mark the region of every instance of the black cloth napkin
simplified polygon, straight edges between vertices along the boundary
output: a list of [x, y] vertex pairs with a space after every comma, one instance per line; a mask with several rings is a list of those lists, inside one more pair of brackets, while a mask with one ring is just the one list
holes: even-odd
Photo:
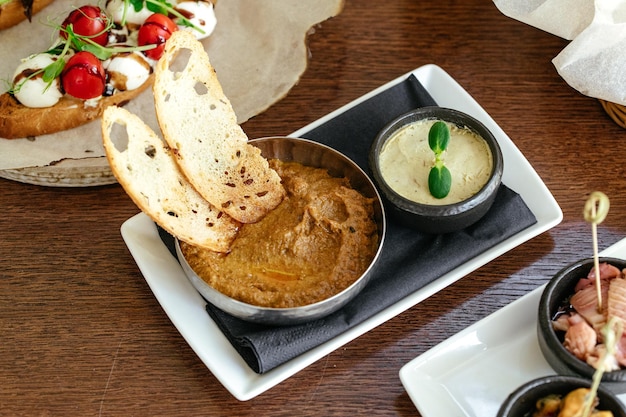
[[[493, 246], [535, 223], [536, 219], [519, 195], [503, 184], [499, 190], [494, 204], [486, 216], [477, 223], [462, 231], [443, 235], [427, 235], [416, 232], [387, 219], [387, 235], [379, 261], [371, 281], [358, 296], [340, 310], [327, 317], [311, 322], [295, 326], [275, 327], [245, 322], [207, 304], [207, 311], [248, 365], [256, 372], [262, 374], [329, 340], [369, 318]], [[378, 132], [394, 118], [417, 107], [436, 104], [425, 89], [412, 74], [406, 80], [380, 93], [301, 136], [331, 146], [347, 155], [369, 173], [367, 157], [370, 145]], [[173, 238], [160, 229], [161, 237], [173, 253]]]

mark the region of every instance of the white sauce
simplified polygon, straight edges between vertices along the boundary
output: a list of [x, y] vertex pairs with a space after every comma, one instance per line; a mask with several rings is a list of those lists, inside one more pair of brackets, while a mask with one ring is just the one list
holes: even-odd
[[428, 186], [428, 176], [434, 162], [435, 156], [428, 143], [428, 133], [432, 124], [437, 120], [431, 119], [410, 124], [395, 133], [386, 143], [379, 156], [381, 174], [387, 184], [396, 192], [407, 199], [424, 204], [439, 205], [450, 204], [465, 200], [479, 191], [487, 182], [493, 169], [493, 160], [490, 148], [483, 138], [468, 129], [462, 129], [448, 123], [451, 135], [448, 147], [442, 157], [446, 167], [451, 171], [452, 183], [450, 192], [444, 199], [437, 199], [431, 195]]
[[99, 101], [102, 97], [103, 96], [99, 96], [90, 99], [84, 100], [83, 106], [86, 108], [95, 108], [99, 105]]
[[59, 79], [57, 78], [50, 83], [45, 82], [42, 77], [43, 74], [38, 74], [28, 78], [24, 77], [30, 73], [44, 68], [56, 61], [56, 57], [49, 54], [41, 53], [24, 59], [16, 69], [13, 76], [13, 81], [16, 88], [14, 95], [24, 106], [35, 108], [41, 108], [53, 106], [59, 101], [62, 96]]

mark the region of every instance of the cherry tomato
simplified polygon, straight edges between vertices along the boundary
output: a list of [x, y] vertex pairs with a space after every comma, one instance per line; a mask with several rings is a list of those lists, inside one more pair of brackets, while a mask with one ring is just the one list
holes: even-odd
[[168, 17], [162, 14], [154, 13], [146, 19], [146, 20], [140, 28], [138, 34], [138, 44], [141, 46], [154, 44], [158, 45], [156, 48], [144, 51], [144, 54], [148, 57], [155, 60], [160, 58], [163, 52], [166, 42], [174, 31], [178, 30], [178, 26]]
[[77, 98], [85, 100], [98, 97], [104, 93], [106, 81], [106, 74], [101, 62], [96, 56], [89, 52], [81, 51], [72, 56], [67, 62], [61, 74], [61, 81], [64, 91], [68, 94]]
[[102, 9], [96, 6], [85, 5], [72, 11], [66, 18], [62, 24], [62, 29], [60, 33], [63, 38], [67, 40], [67, 35], [65, 28], [71, 23], [73, 32], [77, 34], [88, 38], [100, 45], [107, 46], [109, 31], [107, 30], [109, 19]]

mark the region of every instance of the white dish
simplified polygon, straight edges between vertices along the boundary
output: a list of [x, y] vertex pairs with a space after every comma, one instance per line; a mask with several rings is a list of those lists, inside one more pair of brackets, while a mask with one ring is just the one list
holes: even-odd
[[122, 235], [131, 253], [155, 296], [168, 316], [195, 352], [215, 376], [234, 397], [242, 401], [248, 400], [268, 390], [334, 350], [390, 319], [511, 249], [555, 226], [562, 220], [562, 213], [554, 198], [526, 159], [503, 131], [466, 91], [438, 66], [427, 64], [388, 83], [313, 123], [295, 132], [290, 136], [297, 136], [319, 125], [376, 94], [405, 80], [412, 72], [440, 105], [457, 109], [473, 115], [489, 127], [498, 139], [505, 159], [504, 183], [520, 194], [537, 219], [537, 223], [488, 250], [343, 334], [262, 375], [253, 372], [230, 344], [205, 311], [205, 303], [188, 281], [179, 265], [159, 238], [155, 225], [145, 214], [139, 214], [126, 221], [121, 228]]
[[[538, 377], [556, 374], [541, 354], [536, 335], [536, 325], [538, 304], [545, 284], [429, 350], [405, 365], [400, 371], [400, 378], [405, 389], [423, 417], [455, 416], [478, 417], [495, 417], [501, 404], [512, 391], [524, 383]], [[622, 239], [601, 253], [600, 255], [626, 259], [626, 239]], [[626, 393], [618, 397], [626, 403]]]

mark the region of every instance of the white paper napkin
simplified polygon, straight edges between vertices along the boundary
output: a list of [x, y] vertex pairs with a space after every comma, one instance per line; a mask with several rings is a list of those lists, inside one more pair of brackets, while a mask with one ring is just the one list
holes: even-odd
[[570, 40], [572, 39], [591, 23], [594, 13], [594, 4], [593, 0], [494, 0], [496, 7], [505, 15], [560, 37]]
[[573, 41], [551, 61], [560, 75], [568, 84], [584, 95], [620, 104], [626, 105], [626, 9], [626, 0], [493, 0], [497, 8], [505, 15], [555, 35]]

